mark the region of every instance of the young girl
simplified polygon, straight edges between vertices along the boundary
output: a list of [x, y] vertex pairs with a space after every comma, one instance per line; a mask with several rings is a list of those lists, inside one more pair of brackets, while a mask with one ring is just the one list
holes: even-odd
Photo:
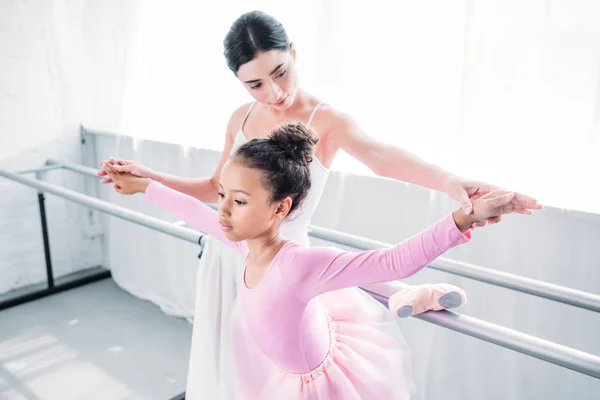
[[241, 146], [224, 165], [219, 182], [219, 206], [217, 212], [196, 199], [151, 180], [117, 172], [107, 163], [104, 168], [123, 194], [145, 192], [146, 199], [161, 206], [193, 226], [221, 240], [244, 255], [245, 266], [241, 274], [239, 305], [234, 313], [233, 348], [236, 398], [249, 399], [408, 399], [411, 393], [410, 370], [398, 327], [370, 308], [356, 290], [340, 290], [360, 285], [402, 279], [414, 274], [450, 248], [470, 240], [470, 230], [473, 224], [513, 212], [530, 213], [527, 209], [516, 208], [511, 202], [515, 194], [497, 190], [472, 201], [473, 211], [468, 215], [459, 209], [421, 233], [391, 248], [359, 252], [349, 252], [327, 247], [308, 247], [281, 238], [280, 229], [282, 221], [293, 217], [305, 198], [311, 186], [309, 166], [312, 160], [317, 137], [302, 124], [296, 123], [279, 127], [266, 139], [254, 139]]

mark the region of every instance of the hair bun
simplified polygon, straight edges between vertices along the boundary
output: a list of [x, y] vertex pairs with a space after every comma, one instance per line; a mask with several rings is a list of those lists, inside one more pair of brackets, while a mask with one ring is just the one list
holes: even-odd
[[304, 166], [308, 166], [312, 162], [316, 145], [318, 141], [317, 135], [305, 125], [299, 122], [294, 123], [287, 123], [274, 130], [271, 134], [269, 140], [280, 148], [293, 160]]

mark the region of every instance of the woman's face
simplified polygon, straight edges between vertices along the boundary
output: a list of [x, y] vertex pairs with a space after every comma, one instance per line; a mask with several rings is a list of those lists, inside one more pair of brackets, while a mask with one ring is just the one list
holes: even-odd
[[298, 89], [297, 76], [297, 72], [295, 62], [295, 50], [292, 45], [289, 51], [273, 50], [258, 53], [254, 59], [244, 64], [238, 69], [237, 76], [242, 83], [253, 97], [259, 102], [263, 104], [280, 110], [284, 110], [290, 107], [293, 103]]

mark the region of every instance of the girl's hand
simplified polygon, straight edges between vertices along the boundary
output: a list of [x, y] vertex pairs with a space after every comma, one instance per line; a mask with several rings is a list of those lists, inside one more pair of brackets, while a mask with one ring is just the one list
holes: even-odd
[[514, 200], [516, 195], [515, 193], [500, 189], [497, 189], [486, 194], [476, 198], [472, 202], [473, 208], [472, 213], [467, 215], [462, 208], [454, 212], [454, 219], [457, 226], [463, 233], [475, 226], [483, 226], [488, 221], [499, 222], [501, 217], [506, 214], [517, 213], [528, 215], [532, 214], [532, 210], [522, 205], [516, 205]]
[[115, 184], [115, 188], [119, 193], [128, 195], [138, 193], [144, 193], [152, 180], [148, 178], [141, 177], [125, 172], [119, 172], [115, 170], [114, 166], [109, 163], [103, 163], [102, 166], [106, 174]]

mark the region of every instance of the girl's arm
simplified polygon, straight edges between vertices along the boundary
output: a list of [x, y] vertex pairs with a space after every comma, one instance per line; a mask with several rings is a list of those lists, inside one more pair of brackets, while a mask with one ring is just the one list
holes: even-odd
[[307, 301], [323, 293], [349, 287], [392, 281], [409, 277], [428, 265], [433, 260], [451, 248], [470, 240], [470, 231], [461, 232], [456, 223], [454, 218], [451, 214], [430, 228], [393, 247], [359, 252], [350, 252], [331, 247], [303, 247], [299, 246], [289, 249], [282, 260], [280, 267], [282, 275], [292, 286], [298, 300]]
[[186, 194], [177, 191], [151, 180], [145, 189], [145, 197], [147, 201], [158, 205], [184, 221], [188, 224], [212, 236], [243, 253], [244, 249], [242, 242], [233, 242], [226, 237], [219, 224], [218, 213], [207, 205], [196, 199]]

